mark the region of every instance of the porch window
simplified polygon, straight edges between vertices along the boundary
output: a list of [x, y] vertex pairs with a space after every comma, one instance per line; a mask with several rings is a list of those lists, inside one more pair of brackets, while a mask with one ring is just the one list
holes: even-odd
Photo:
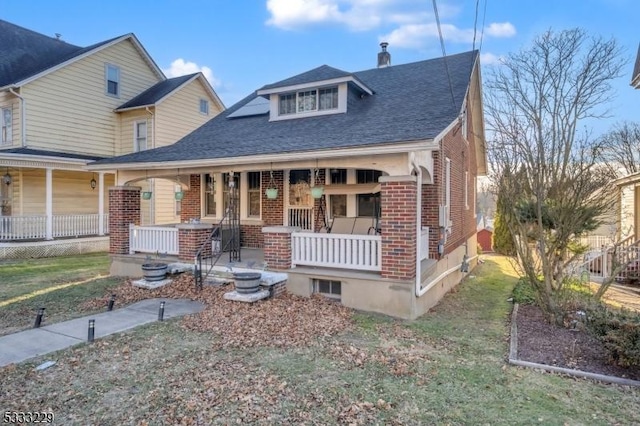
[[357, 169], [356, 172], [356, 180], [358, 184], [377, 183], [380, 176], [382, 176], [382, 172], [378, 170], [362, 169]]
[[119, 97], [120, 93], [120, 71], [119, 67], [110, 64], [106, 64], [105, 71], [106, 89], [106, 93], [112, 96]]
[[331, 184], [346, 184], [347, 182], [347, 170], [345, 169], [330, 169], [330, 174]]
[[[229, 173], [223, 173], [223, 208], [226, 213], [230, 206], [231, 196], [233, 195], [237, 197], [240, 190], [240, 183], [239, 174], [234, 174], [232, 178]], [[230, 189], [229, 183], [232, 179], [235, 184], [233, 194]], [[236, 208], [238, 207], [239, 197], [236, 200]]]
[[321, 88], [323, 89], [314, 88], [294, 93], [287, 93], [279, 95], [278, 100], [278, 111], [279, 115], [287, 115], [299, 113], [305, 113], [338, 109], [339, 98], [338, 93], [338, 87]]
[[336, 194], [332, 194], [329, 198], [330, 199], [331, 217], [333, 218], [341, 216], [343, 217], [347, 216], [347, 195], [341, 194], [340, 195]]
[[143, 151], [147, 149], [147, 121], [139, 121], [134, 123], [134, 152], [138, 152]]
[[1, 110], [2, 114], [0, 118], [2, 120], [1, 137], [1, 144], [12, 144], [12, 108], [4, 108]]
[[321, 294], [325, 296], [339, 299], [341, 295], [341, 281], [318, 279], [314, 279], [313, 282], [314, 292]]
[[306, 168], [301, 170], [291, 170], [289, 174], [289, 204], [292, 206], [312, 206], [312, 201], [310, 191], [310, 171]]
[[302, 112], [315, 111], [317, 108], [317, 90], [308, 90], [310, 91], [298, 92], [298, 112]]
[[248, 209], [247, 213], [248, 217], [260, 217], [261, 186], [261, 172], [248, 172], [247, 175]]
[[204, 179], [205, 183], [204, 187], [205, 193], [204, 201], [205, 206], [204, 211], [206, 216], [216, 216], [216, 183], [215, 178], [213, 174], [205, 174]]
[[319, 110], [323, 110], [336, 109], [338, 108], [338, 87], [332, 87], [334, 88], [322, 89], [319, 90]]
[[357, 216], [378, 217], [378, 212], [380, 200], [380, 194], [357, 194]]

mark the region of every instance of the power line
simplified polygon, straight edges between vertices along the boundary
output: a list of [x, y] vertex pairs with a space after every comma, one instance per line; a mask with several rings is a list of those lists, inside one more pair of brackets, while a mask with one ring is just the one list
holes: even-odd
[[475, 10], [474, 25], [473, 37], [472, 50], [475, 50], [476, 37], [477, 31], [478, 11], [479, 9], [479, 0], [476, 0]]
[[483, 37], [485, 25], [486, 13], [488, 0], [485, 0], [483, 13], [483, 17], [481, 33], [480, 39], [479, 48], [478, 50], [481, 51], [482, 49]]
[[434, 12], [435, 17], [441, 46], [443, 55], [444, 63], [448, 80], [451, 97], [452, 103], [455, 109], [455, 99], [453, 91], [452, 83], [446, 56], [445, 46], [440, 23], [436, 0], [432, 0]]

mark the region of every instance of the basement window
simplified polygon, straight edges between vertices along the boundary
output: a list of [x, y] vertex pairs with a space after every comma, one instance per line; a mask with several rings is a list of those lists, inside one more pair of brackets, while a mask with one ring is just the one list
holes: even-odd
[[314, 293], [317, 293], [327, 297], [333, 298], [340, 299], [341, 295], [341, 282], [339, 281], [319, 279], [314, 279], [313, 282], [314, 289]]

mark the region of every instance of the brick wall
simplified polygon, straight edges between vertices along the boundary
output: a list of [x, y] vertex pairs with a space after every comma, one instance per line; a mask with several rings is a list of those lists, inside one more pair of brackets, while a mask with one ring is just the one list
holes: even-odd
[[261, 191], [262, 195], [262, 219], [264, 226], [283, 226], [284, 210], [284, 200], [283, 177], [283, 170], [273, 171], [275, 185], [278, 189], [278, 194], [277, 198], [272, 200], [267, 198], [265, 194], [265, 190], [269, 186], [270, 178], [270, 171], [262, 171], [262, 182], [264, 182], [264, 186]]
[[414, 279], [416, 274], [416, 247], [417, 243], [416, 228], [416, 219], [417, 185], [416, 178], [412, 176], [381, 177], [381, 219], [382, 241], [382, 277], [392, 279]]
[[[422, 185], [422, 226], [430, 226], [429, 258], [438, 258], [437, 246], [441, 236], [441, 231], [439, 227], [439, 205], [445, 204], [445, 158], [449, 158], [451, 162], [451, 220], [453, 224], [444, 249], [444, 254], [447, 254], [463, 243], [476, 232], [475, 204], [475, 178], [477, 174], [477, 167], [474, 136], [472, 130], [472, 114], [467, 114], [468, 122], [468, 141], [462, 136], [462, 126], [460, 122], [446, 134], [441, 142], [441, 151], [433, 151], [434, 169], [433, 184]], [[465, 200], [465, 171], [467, 180], [467, 200]]]
[[241, 247], [254, 248], [262, 248], [264, 244], [264, 236], [262, 232], [262, 225], [240, 225], [240, 235]]
[[190, 186], [189, 190], [185, 191], [181, 204], [181, 210], [180, 221], [184, 223], [189, 221], [192, 219], [201, 219], [201, 178], [199, 174], [192, 174], [189, 179], [190, 183]]
[[109, 250], [111, 254], [129, 254], [129, 224], [140, 225], [140, 187], [109, 187], [109, 227], [110, 235]]

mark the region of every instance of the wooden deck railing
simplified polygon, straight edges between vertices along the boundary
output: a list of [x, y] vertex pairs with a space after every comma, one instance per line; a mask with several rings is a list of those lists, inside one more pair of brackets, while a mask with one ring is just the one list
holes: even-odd
[[165, 226], [139, 226], [131, 224], [129, 236], [130, 246], [130, 255], [137, 252], [144, 253], [154, 253], [175, 255], [179, 254], [178, 229], [173, 227]]
[[372, 271], [381, 271], [382, 260], [381, 241], [381, 235], [363, 235], [329, 234], [302, 232], [292, 233], [292, 267], [300, 265], [350, 269]]

